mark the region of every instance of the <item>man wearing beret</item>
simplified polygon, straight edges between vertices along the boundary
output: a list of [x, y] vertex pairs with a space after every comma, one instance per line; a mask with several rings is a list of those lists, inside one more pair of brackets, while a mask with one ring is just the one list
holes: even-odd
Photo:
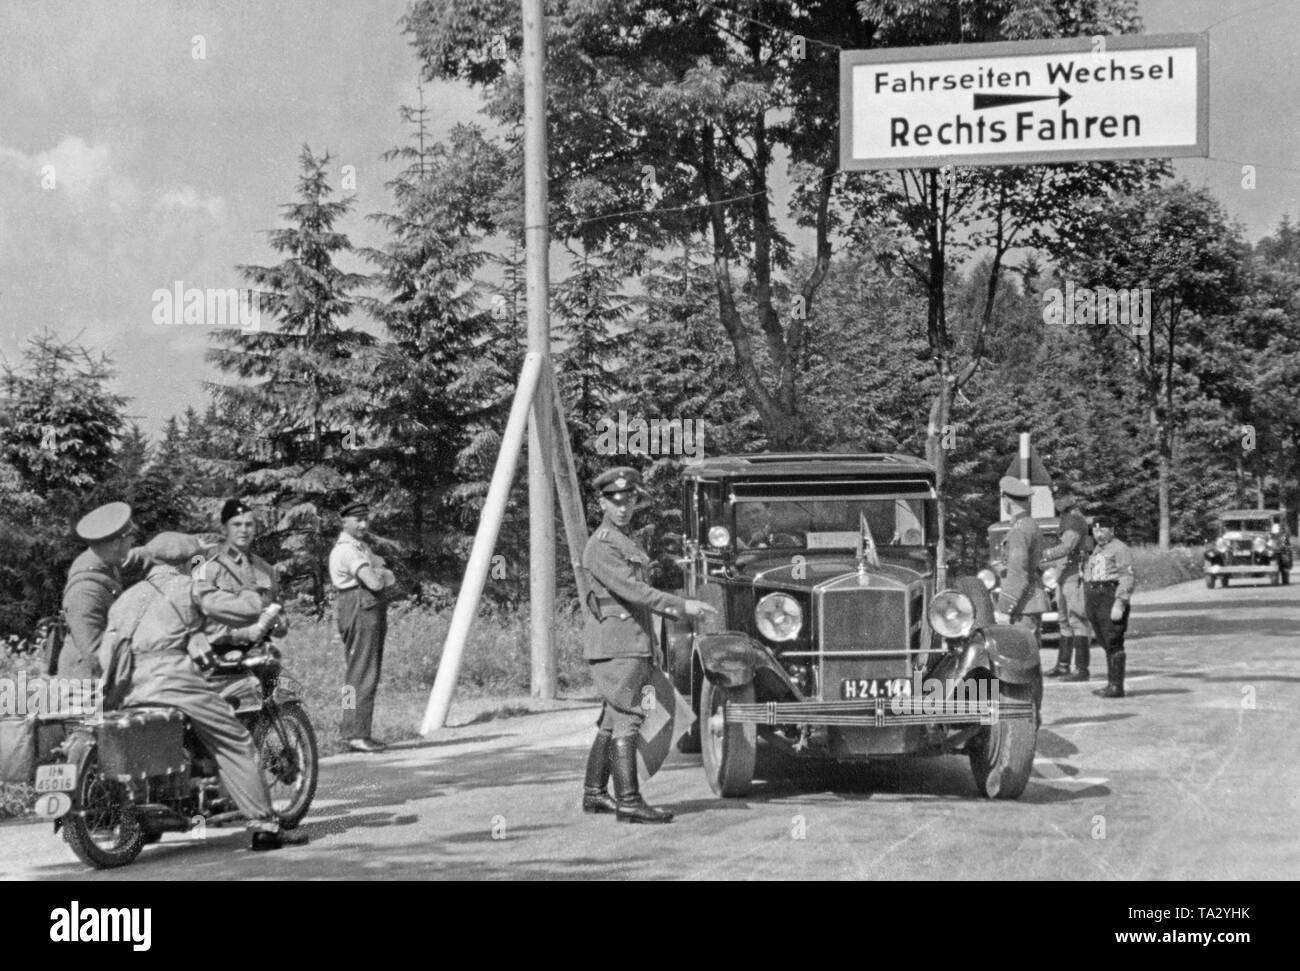
[[[1126, 657], [1124, 641], [1135, 579], [1131, 550], [1114, 535], [1115, 520], [1111, 515], [1103, 513], [1094, 517], [1092, 529], [1096, 545], [1086, 564], [1084, 574], [1086, 611], [1096, 636], [1106, 653], [1108, 676], [1107, 686], [1093, 693], [1108, 698], [1121, 698], [1125, 696], [1124, 684]], [[1087, 681], [1090, 648], [1085, 644], [1081, 656], [1076, 645], [1076, 667], [1084, 676], [1072, 675], [1065, 680]]]
[[245, 817], [255, 851], [307, 842], [301, 834], [283, 832], [273, 811], [254, 742], [231, 708], [197, 669], [190, 656], [206, 652], [201, 631], [206, 619], [236, 628], [250, 626], [249, 634], [260, 638], [274, 622], [254, 590], [235, 594], [219, 591], [209, 595], [205, 609], [199, 606], [187, 567], [203, 550], [196, 537], [164, 531], [145, 547], [153, 563], [145, 580], [129, 588], [109, 610], [107, 629], [101, 643], [100, 662], [105, 671], [115, 670], [114, 654], [130, 650], [134, 664], [123, 706], [162, 705], [182, 709], [207, 750], [217, 762], [222, 785]]
[[1005, 540], [1006, 572], [995, 609], [995, 622], [1021, 626], [1032, 631], [1041, 648], [1041, 616], [1046, 608], [1046, 598], [1040, 579], [1040, 564], [1044, 546], [1041, 532], [1036, 522], [1029, 514], [1031, 490], [1022, 480], [1005, 475], [1000, 481], [1000, 490], [1012, 513], [1011, 524]]
[[109, 609], [123, 590], [122, 569], [141, 569], [148, 563], [142, 550], [131, 545], [135, 532], [131, 508], [126, 502], [113, 502], [96, 508], [80, 519], [74, 533], [89, 546], [71, 564], [64, 590], [62, 604], [66, 625], [66, 634], [57, 657], [50, 660], [54, 673], [63, 678], [84, 679], [98, 676], [96, 655], [105, 630]]
[[330, 580], [338, 593], [337, 624], [345, 646], [346, 667], [341, 732], [350, 750], [371, 753], [383, 751], [386, 746], [372, 737], [374, 701], [380, 676], [386, 628], [387, 591], [395, 584], [395, 577], [378, 555], [372, 552], [364, 541], [368, 533], [369, 509], [366, 503], [358, 501], [345, 505], [340, 511], [343, 526], [329, 557]]
[[[604, 700], [594, 743], [588, 757], [584, 786], [583, 811], [591, 813], [615, 813], [619, 822], [642, 823], [669, 823], [673, 813], [648, 806], [640, 795], [635, 743], [645, 715], [642, 703], [652, 672], [652, 614], [691, 618], [715, 612], [708, 604], [656, 590], [647, 581], [650, 557], [628, 534], [628, 527], [644, 493], [640, 474], [630, 467], [617, 467], [602, 474], [595, 481], [604, 518], [584, 549], [582, 564], [589, 577], [588, 617], [584, 634], [584, 656], [590, 665], [593, 682]], [[611, 799], [606, 788], [612, 771], [616, 798]]]
[[[206, 609], [208, 599], [220, 591], [237, 594], [247, 589], [257, 593], [264, 608], [279, 600], [279, 586], [276, 571], [271, 565], [250, 550], [258, 529], [254, 510], [241, 500], [232, 497], [223, 504], [220, 517], [225, 538], [194, 570], [195, 595], [201, 609]], [[226, 625], [214, 623], [205, 630], [211, 645], [219, 651], [242, 647], [251, 642], [237, 630]], [[273, 633], [280, 636], [287, 631], [287, 622], [281, 614], [277, 619]]]
[[[1090, 544], [1088, 520], [1079, 512], [1077, 500], [1068, 488], [1057, 489], [1055, 505], [1060, 513], [1059, 544], [1042, 552], [1043, 562], [1059, 561], [1057, 588], [1060, 624], [1057, 667], [1045, 673], [1045, 677], [1064, 677], [1071, 674], [1071, 660], [1076, 651], [1085, 652], [1090, 642], [1091, 631], [1085, 608], [1082, 569]], [[1086, 663], [1084, 676], [1073, 680], [1087, 680]]]

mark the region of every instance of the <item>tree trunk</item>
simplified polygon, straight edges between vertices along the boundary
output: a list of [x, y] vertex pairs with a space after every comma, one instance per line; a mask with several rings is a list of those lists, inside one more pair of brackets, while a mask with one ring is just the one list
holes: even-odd
[[1159, 526], [1158, 547], [1161, 552], [1168, 551], [1170, 544], [1170, 508], [1169, 491], [1171, 463], [1171, 434], [1163, 423], [1159, 426], [1158, 443], [1158, 512]]
[[946, 456], [942, 444], [943, 429], [948, 423], [952, 406], [951, 384], [946, 374], [941, 374], [940, 388], [931, 406], [926, 441], [926, 457], [928, 462], [934, 466], [936, 481], [935, 486], [936, 496], [938, 581], [943, 582], [946, 572], [946, 502], [945, 498]]

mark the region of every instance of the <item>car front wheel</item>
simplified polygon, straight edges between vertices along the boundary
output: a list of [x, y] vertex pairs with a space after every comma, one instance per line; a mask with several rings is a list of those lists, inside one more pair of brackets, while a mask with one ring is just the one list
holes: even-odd
[[[1037, 705], [1033, 717], [1026, 719], [1005, 719], [983, 729], [969, 744], [969, 758], [976, 785], [981, 795], [993, 799], [1016, 799], [1023, 793], [1032, 771], [1036, 745], [1037, 719]], [[1032, 701], [1032, 691], [1026, 686], [1001, 684], [999, 689], [1006, 698], [1018, 701]]]
[[706, 678], [702, 686], [700, 704], [700, 731], [704, 769], [711, 788], [718, 795], [724, 797], [740, 797], [750, 792], [756, 761], [756, 726], [752, 724], [732, 723], [727, 725], [724, 720], [724, 707], [727, 703], [746, 704], [755, 702], [754, 684], [733, 688], [715, 684]]

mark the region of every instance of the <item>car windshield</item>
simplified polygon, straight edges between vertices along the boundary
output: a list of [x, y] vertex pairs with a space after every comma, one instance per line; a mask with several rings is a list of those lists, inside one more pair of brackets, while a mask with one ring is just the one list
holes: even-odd
[[1266, 532], [1270, 530], [1273, 520], [1269, 518], [1235, 518], [1222, 520], [1222, 528], [1224, 532], [1238, 532], [1249, 531]]
[[922, 547], [934, 540], [929, 537], [933, 516], [927, 513], [928, 500], [900, 498], [863, 499], [811, 499], [785, 500], [775, 499], [736, 501], [734, 505], [737, 546], [740, 550], [762, 548], [824, 549], [854, 548], [858, 544], [862, 523], [866, 523], [872, 541], [878, 546]]

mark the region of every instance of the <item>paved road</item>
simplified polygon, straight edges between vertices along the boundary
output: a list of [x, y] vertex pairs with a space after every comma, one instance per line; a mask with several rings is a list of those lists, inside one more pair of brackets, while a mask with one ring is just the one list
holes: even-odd
[[[304, 825], [313, 843], [273, 854], [251, 854], [241, 830], [213, 830], [202, 840], [171, 834], [122, 872], [88, 873], [44, 823], [0, 825], [0, 875], [18, 879], [495, 878], [934, 878], [1226, 879], [1300, 877], [1300, 761], [1294, 757], [1300, 719], [1300, 587], [1236, 586], [1211, 592], [1198, 582], [1138, 596], [1131, 625], [1129, 698], [1105, 702], [1090, 693], [1097, 685], [1048, 685], [1034, 778], [1019, 802], [989, 802], [977, 797], [965, 758], [950, 757], [827, 771], [760, 758], [760, 783], [746, 800], [717, 800], [706, 786], [697, 756], [676, 755], [645, 788], [653, 800], [676, 809], [679, 821], [668, 827], [637, 827], [579, 813], [577, 799], [595, 708], [551, 712], [454, 729], [376, 757], [340, 756], [325, 760], [316, 807]], [[1094, 649], [1094, 674], [1105, 668]]]

